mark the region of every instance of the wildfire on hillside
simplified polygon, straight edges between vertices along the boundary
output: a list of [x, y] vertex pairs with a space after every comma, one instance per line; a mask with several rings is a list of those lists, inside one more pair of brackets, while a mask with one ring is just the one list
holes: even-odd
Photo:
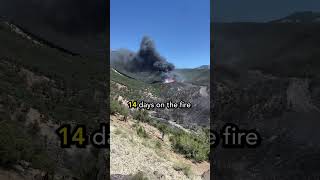
[[163, 83], [168, 84], [166, 83], [171, 83], [175, 82], [175, 79], [171, 77], [167, 77], [169, 78], [165, 78], [163, 82]]

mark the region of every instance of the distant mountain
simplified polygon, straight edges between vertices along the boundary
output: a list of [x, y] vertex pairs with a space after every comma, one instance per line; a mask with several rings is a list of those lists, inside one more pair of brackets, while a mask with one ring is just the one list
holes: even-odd
[[210, 80], [210, 70], [205, 68], [196, 68], [192, 69], [177, 69], [172, 72], [178, 76], [182, 82], [194, 84], [194, 85], [209, 86]]
[[276, 20], [270, 22], [274, 23], [320, 23], [320, 13], [318, 13], [310, 11], [305, 11], [303, 12], [296, 12], [290, 15], [283, 18]]
[[44, 45], [58, 50], [71, 55], [73, 56], [80, 55], [80, 54], [73, 52], [67, 49], [57, 45], [45, 39], [38, 36], [22, 27], [11, 22], [6, 20], [5, 18], [1, 18], [0, 16], [1, 25], [5, 28], [11, 29], [10, 30], [23, 38], [27, 39], [33, 43], [33, 44]]
[[210, 69], [210, 65], [203, 65], [196, 68], [197, 69]]

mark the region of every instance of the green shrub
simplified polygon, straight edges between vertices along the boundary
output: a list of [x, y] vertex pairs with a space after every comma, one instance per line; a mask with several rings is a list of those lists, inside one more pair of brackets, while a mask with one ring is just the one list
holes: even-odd
[[129, 113], [129, 110], [127, 108], [123, 107], [122, 107], [121, 111], [119, 113], [125, 117], [128, 117]]
[[157, 120], [150, 118], [149, 124], [157, 128], [158, 130], [167, 134], [177, 134], [177, 133], [181, 131], [179, 130], [178, 130], [175, 128], [170, 127], [170, 125], [166, 123], [157, 121]]
[[155, 143], [155, 147], [158, 149], [161, 149], [162, 148], [162, 144], [158, 141]]
[[110, 113], [113, 115], [117, 113], [118, 113], [126, 117], [128, 117], [129, 113], [128, 109], [122, 105], [117, 101], [115, 100], [111, 100], [110, 105]]
[[137, 135], [140, 137], [144, 138], [148, 138], [149, 137], [147, 133], [144, 128], [145, 127], [139, 126], [136, 128]]
[[160, 122], [155, 119], [150, 118], [150, 120], [148, 123], [155, 127], [161, 132], [166, 134], [170, 134], [170, 140], [173, 148], [176, 152], [184, 155], [188, 158], [195, 160], [197, 162], [205, 161], [209, 159], [210, 146], [209, 139], [209, 131], [208, 129], [204, 129], [198, 133], [188, 133], [180, 129], [172, 127], [170, 125], [163, 122]]
[[51, 159], [46, 152], [40, 139], [36, 136], [31, 136], [25, 128], [25, 127], [21, 125], [17, 122], [17, 123], [10, 121], [1, 121], [0, 124], [0, 166], [9, 167], [12, 165], [16, 164], [18, 160], [24, 160], [32, 163], [32, 167], [43, 170], [49, 172], [53, 172], [55, 167], [55, 163], [53, 159]]
[[115, 132], [116, 135], [122, 134], [122, 131], [120, 129], [116, 129]]
[[150, 120], [148, 112], [144, 110], [137, 110], [139, 111], [135, 111], [133, 115], [133, 118], [141, 122], [149, 122]]
[[162, 133], [162, 137], [161, 137], [163, 141], [165, 134], [167, 134], [169, 132], [168, 127], [168, 126], [163, 123], [160, 123], [157, 128], [158, 128], [161, 133]]
[[33, 156], [31, 161], [34, 168], [38, 168], [50, 173], [53, 173], [55, 168], [54, 164], [54, 160], [47, 155], [47, 154], [43, 152], [43, 153], [36, 154]]
[[140, 126], [139, 122], [135, 122], [132, 126], [134, 128], [136, 128]]
[[193, 159], [198, 162], [208, 160], [209, 156], [210, 149], [210, 145], [208, 139], [204, 136], [197, 135], [195, 134], [191, 134], [184, 132], [180, 132], [170, 137], [170, 140], [175, 151], [179, 153], [183, 154], [188, 158]]
[[192, 174], [191, 167], [188, 165], [180, 164], [176, 164], [172, 167], [177, 171], [182, 171], [186, 176], [190, 178]]
[[110, 105], [110, 112], [113, 116], [115, 113], [119, 113], [121, 110], [121, 105], [119, 104], [120, 103], [114, 100], [111, 100]]
[[132, 176], [131, 180], [148, 180], [148, 178], [144, 176], [144, 173], [140, 171], [137, 173], [133, 176]]
[[1, 120], [0, 133], [0, 157], [1, 157], [0, 161], [0, 165], [9, 165], [9, 166], [15, 163], [15, 162], [23, 157], [25, 157], [29, 154], [26, 153], [29, 152], [31, 148], [31, 146], [28, 141], [30, 140], [28, 137], [24, 138], [22, 132], [18, 132], [13, 124], [8, 122], [2, 121]]

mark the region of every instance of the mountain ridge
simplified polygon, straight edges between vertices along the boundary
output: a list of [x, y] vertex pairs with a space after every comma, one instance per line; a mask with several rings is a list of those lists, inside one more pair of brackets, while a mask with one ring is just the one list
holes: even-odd
[[5, 18], [0, 18], [0, 23], [2, 23], [4, 24], [14, 32], [20, 35], [25, 38], [30, 40], [34, 43], [41, 45], [45, 45], [51, 48], [57, 49], [63, 52], [71, 55], [76, 56], [77, 56], [81, 54], [77, 53], [71, 51], [67, 49], [57, 45], [54, 43], [44, 39], [25, 29], [25, 28], [10, 21]]
[[276, 20], [270, 21], [270, 23], [320, 23], [320, 14], [319, 12], [307, 11], [302, 11], [298, 12], [295, 12], [287, 16]]

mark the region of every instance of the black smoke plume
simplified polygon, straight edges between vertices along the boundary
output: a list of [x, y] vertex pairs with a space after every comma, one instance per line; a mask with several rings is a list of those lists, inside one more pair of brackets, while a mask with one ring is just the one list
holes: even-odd
[[155, 44], [151, 38], [147, 36], [144, 36], [141, 42], [139, 51], [136, 53], [129, 51], [130, 50], [120, 49], [121, 50], [111, 52], [111, 64], [117, 69], [122, 69], [131, 72], [169, 72], [173, 70], [175, 68], [173, 64], [168, 62], [167, 60], [158, 53], [156, 49]]

